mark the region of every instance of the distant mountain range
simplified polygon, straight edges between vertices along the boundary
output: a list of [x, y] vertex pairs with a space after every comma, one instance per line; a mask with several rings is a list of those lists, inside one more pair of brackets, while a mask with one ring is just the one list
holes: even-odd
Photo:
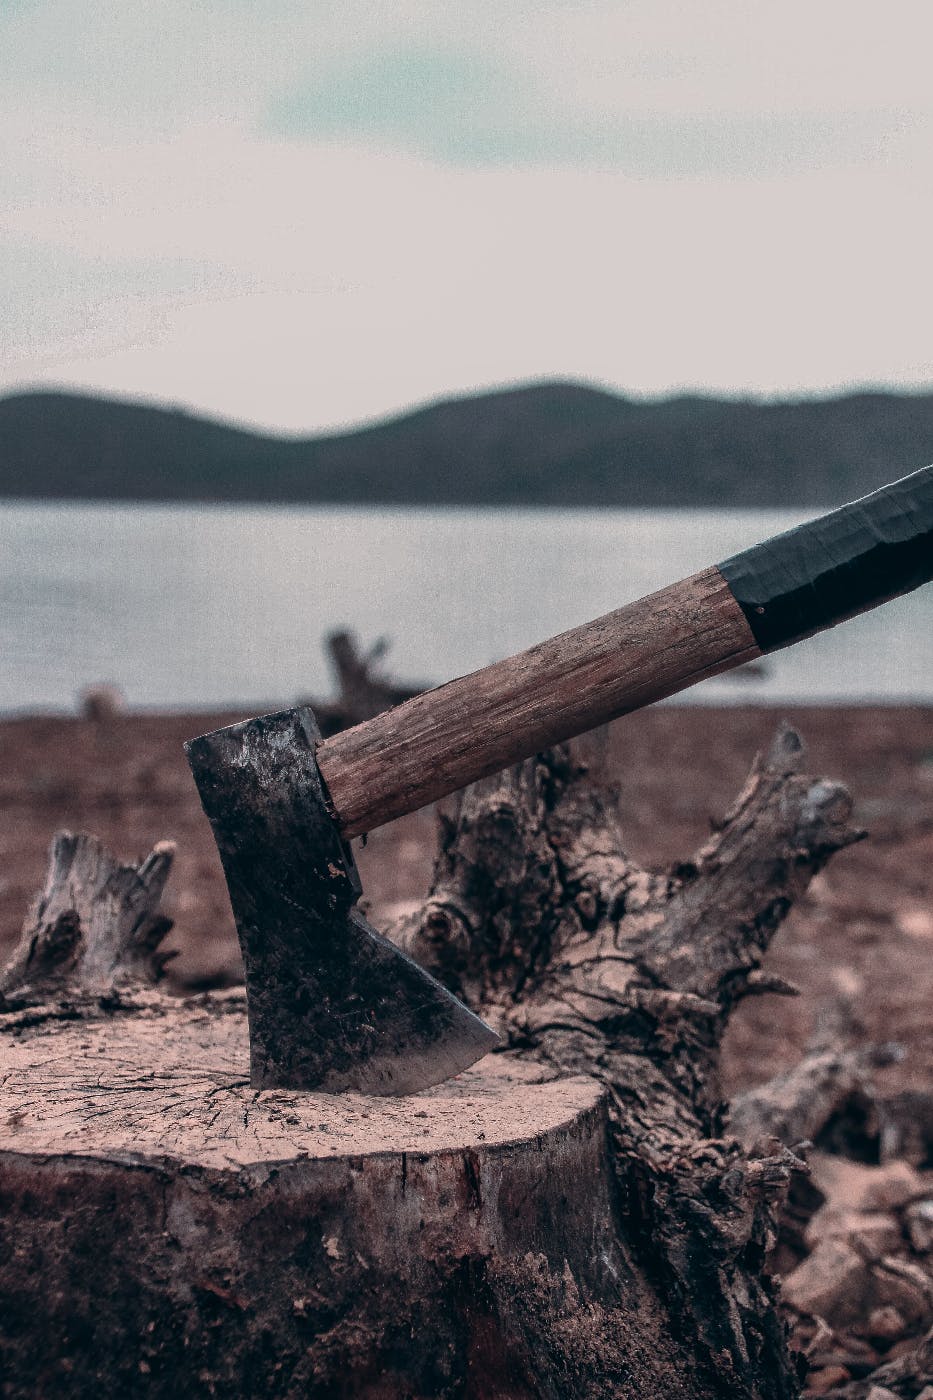
[[263, 435], [167, 408], [58, 392], [17, 394], [0, 400], [0, 496], [155, 501], [252, 501], [329, 503], [593, 506], [828, 506], [851, 499], [933, 460], [933, 395], [865, 392], [829, 399], [775, 403], [690, 396], [637, 401], [578, 384], [556, 381], [444, 401], [358, 431], [296, 439]]

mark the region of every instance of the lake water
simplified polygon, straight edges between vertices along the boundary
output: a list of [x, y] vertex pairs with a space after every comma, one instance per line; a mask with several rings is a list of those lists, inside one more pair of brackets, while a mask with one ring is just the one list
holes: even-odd
[[[72, 707], [82, 686], [107, 681], [119, 686], [134, 707], [259, 706], [330, 693], [331, 683], [321, 639], [330, 628], [349, 625], [368, 643], [383, 634], [391, 639], [388, 667], [399, 678], [436, 683], [486, 664], [700, 569], [806, 518], [802, 513], [766, 511], [464, 510], [74, 505], [0, 502], [0, 711]], [[763, 680], [713, 679], [687, 693], [695, 701], [769, 701], [933, 700], [933, 588], [928, 587], [768, 659]]]

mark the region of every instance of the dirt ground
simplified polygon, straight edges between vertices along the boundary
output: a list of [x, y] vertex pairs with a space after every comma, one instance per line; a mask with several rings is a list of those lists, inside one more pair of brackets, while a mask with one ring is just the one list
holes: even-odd
[[[651, 709], [617, 722], [609, 731], [602, 777], [616, 785], [630, 850], [646, 864], [662, 867], [684, 858], [704, 839], [711, 818], [722, 813], [738, 790], [756, 751], [766, 745], [782, 717], [796, 725], [808, 743], [810, 772], [846, 782], [856, 800], [855, 821], [871, 833], [867, 840], [836, 856], [778, 935], [767, 966], [801, 987], [801, 997], [750, 999], [738, 1011], [726, 1042], [726, 1080], [730, 1091], [760, 1080], [798, 1059], [821, 1009], [843, 994], [855, 1003], [868, 1041], [899, 1043], [904, 1053], [884, 1074], [884, 1090], [933, 1086], [933, 707], [798, 708], [669, 706]], [[182, 740], [242, 716], [234, 714], [160, 715], [139, 713], [96, 721], [65, 717], [17, 717], [0, 721], [0, 954], [5, 954], [16, 936], [29, 900], [41, 884], [49, 839], [59, 827], [94, 832], [117, 854], [137, 858], [163, 837], [178, 842], [177, 862], [165, 899], [179, 956], [172, 965], [176, 986], [238, 976], [236, 941], [216, 853], [182, 754]], [[375, 832], [357, 853], [371, 916], [378, 925], [426, 892], [433, 858], [436, 820], [430, 808]]]

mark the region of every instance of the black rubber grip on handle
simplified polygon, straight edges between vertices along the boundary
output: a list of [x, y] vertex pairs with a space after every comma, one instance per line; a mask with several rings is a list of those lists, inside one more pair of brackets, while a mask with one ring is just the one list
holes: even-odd
[[746, 616], [761, 652], [773, 651], [915, 588], [933, 578], [933, 466], [928, 466], [855, 502], [740, 553], [717, 566]]

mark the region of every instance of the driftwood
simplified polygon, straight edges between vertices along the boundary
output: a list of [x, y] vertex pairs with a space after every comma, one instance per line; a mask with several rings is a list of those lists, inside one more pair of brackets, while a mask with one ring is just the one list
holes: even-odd
[[[500, 1029], [508, 1048], [447, 1085], [400, 1101], [248, 1089], [245, 1012], [238, 992], [178, 1003], [145, 989], [108, 1003], [29, 1007], [24, 996], [4, 1016], [0, 1180], [7, 1216], [0, 1248], [0, 1361], [9, 1395], [118, 1393], [517, 1397], [636, 1396], [785, 1400], [799, 1390], [767, 1265], [788, 1183], [803, 1166], [791, 1140], [738, 1141], [719, 1086], [719, 1043], [731, 1009], [746, 995], [793, 992], [760, 968], [771, 937], [794, 900], [832, 852], [856, 839], [845, 789], [804, 775], [798, 737], [783, 730], [708, 843], [671, 873], [644, 872], [624, 853], [614, 804], [566, 750], [553, 751], [467, 790], [444, 828], [433, 886], [423, 909], [396, 930], [397, 940]], [[768, 1113], [747, 1111], [743, 1129], [755, 1138]]]
[[0, 976], [0, 1007], [24, 1000], [48, 999], [58, 994], [100, 996], [124, 983], [157, 983], [173, 953], [162, 951], [160, 946], [173, 923], [158, 908], [176, 850], [172, 842], [160, 842], [138, 865], [121, 865], [91, 836], [60, 831], [52, 842], [45, 885], [28, 913], [16, 948]]
[[663, 1331], [684, 1341], [697, 1369], [691, 1382], [697, 1395], [786, 1396], [797, 1388], [763, 1261], [776, 1235], [777, 1213], [800, 1159], [773, 1135], [743, 1148], [731, 1133], [719, 1082], [719, 1045], [730, 1011], [743, 996], [794, 991], [763, 973], [759, 964], [778, 925], [813, 874], [833, 852], [859, 838], [849, 824], [851, 801], [843, 788], [801, 774], [802, 746], [796, 733], [783, 729], [711, 839], [691, 860], [662, 876], [641, 870], [624, 852], [612, 805], [565, 751], [556, 751], [467, 790], [447, 833], [425, 909], [398, 931], [400, 943], [494, 1022], [515, 1053], [565, 1072], [593, 1074], [608, 1090], [613, 1160], [639, 1271], [656, 1283]]
[[331, 735], [354, 726], [420, 693], [427, 686], [397, 681], [384, 672], [382, 665], [389, 648], [388, 638], [378, 638], [365, 652], [354, 633], [347, 629], [338, 629], [328, 634], [325, 643], [336, 686], [335, 696], [322, 704], [315, 704], [315, 714], [324, 735]]

